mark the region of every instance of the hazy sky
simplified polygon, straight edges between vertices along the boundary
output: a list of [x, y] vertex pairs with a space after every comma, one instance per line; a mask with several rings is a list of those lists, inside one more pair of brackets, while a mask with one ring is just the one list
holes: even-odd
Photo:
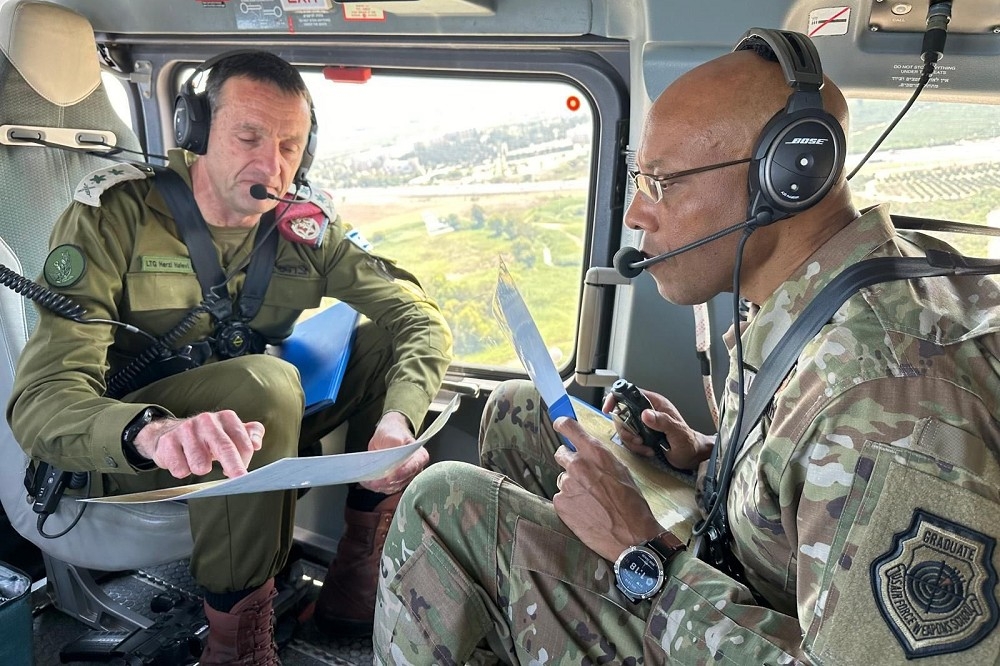
[[[363, 84], [325, 81], [320, 74], [307, 74], [305, 78], [313, 94], [320, 125], [320, 154], [371, 143], [373, 138], [389, 138], [406, 134], [439, 135], [444, 132], [487, 127], [540, 118], [563, 118], [581, 114], [592, 117], [584, 96], [571, 86], [563, 82], [494, 80], [479, 81], [466, 78], [381, 76], [376, 75]], [[332, 144], [323, 139], [336, 134]]]
[[[587, 97], [570, 84], [558, 81], [538, 81], [480, 80], [450, 77], [414, 77], [377, 74], [363, 84], [328, 81], [319, 73], [305, 73], [304, 77], [313, 96], [319, 122], [319, 156], [381, 143], [405, 136], [417, 140], [438, 136], [445, 132], [488, 127], [542, 118], [567, 118], [584, 114], [589, 121], [593, 117]], [[125, 121], [130, 123], [126, 96], [122, 87], [111, 75], [105, 74], [105, 86], [113, 104]]]

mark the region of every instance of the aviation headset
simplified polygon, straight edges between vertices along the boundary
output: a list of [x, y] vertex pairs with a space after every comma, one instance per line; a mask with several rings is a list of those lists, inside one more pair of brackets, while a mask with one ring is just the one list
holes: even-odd
[[766, 59], [772, 54], [781, 66], [787, 82], [793, 89], [784, 108], [772, 117], [762, 131], [753, 150], [749, 171], [749, 204], [747, 219], [756, 219], [756, 226], [765, 225], [803, 211], [821, 200], [832, 187], [843, 166], [846, 153], [846, 140], [840, 123], [824, 109], [820, 91], [824, 81], [819, 55], [812, 41], [806, 36], [798, 32], [759, 28], [752, 28], [741, 37], [733, 51], [752, 50]]
[[[195, 92], [195, 79], [224, 59], [237, 55], [254, 53], [271, 55], [265, 52], [249, 50], [239, 50], [221, 53], [207, 60], [197, 67], [182, 85], [175, 100], [173, 118], [174, 139], [178, 146], [197, 154], [204, 154], [207, 148], [211, 121], [211, 109], [206, 91]], [[315, 109], [310, 100], [310, 128], [306, 146], [294, 179], [297, 186], [306, 183], [307, 174], [315, 156], [318, 130]]]

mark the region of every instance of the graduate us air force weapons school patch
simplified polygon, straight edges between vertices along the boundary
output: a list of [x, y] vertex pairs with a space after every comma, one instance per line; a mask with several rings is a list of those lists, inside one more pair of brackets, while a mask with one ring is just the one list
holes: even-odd
[[871, 566], [873, 591], [878, 608], [909, 659], [961, 651], [978, 643], [996, 627], [999, 618], [996, 596], [997, 573], [992, 561], [995, 545], [994, 538], [917, 508], [908, 530], [895, 534], [891, 550], [873, 561]]

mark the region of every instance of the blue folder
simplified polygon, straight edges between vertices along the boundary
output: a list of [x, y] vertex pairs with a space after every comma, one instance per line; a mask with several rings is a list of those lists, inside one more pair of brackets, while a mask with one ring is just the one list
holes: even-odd
[[359, 313], [345, 303], [339, 302], [296, 325], [292, 334], [278, 347], [277, 356], [293, 364], [298, 369], [305, 396], [305, 415], [311, 414], [335, 402], [345, 373], [356, 329]]

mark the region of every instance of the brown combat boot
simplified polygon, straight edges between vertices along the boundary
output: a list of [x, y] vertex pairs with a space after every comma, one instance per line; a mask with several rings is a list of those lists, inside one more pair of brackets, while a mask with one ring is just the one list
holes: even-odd
[[228, 613], [214, 609], [205, 601], [204, 608], [209, 624], [208, 638], [200, 659], [200, 665], [219, 664], [246, 666], [281, 666], [274, 638], [274, 616], [272, 601], [277, 594], [273, 578], [236, 604]]
[[339, 542], [337, 553], [326, 574], [320, 594], [316, 603], [313, 618], [320, 630], [333, 636], [364, 636], [372, 634], [381, 552], [401, 493], [386, 497], [369, 512], [345, 508], [345, 530]]

